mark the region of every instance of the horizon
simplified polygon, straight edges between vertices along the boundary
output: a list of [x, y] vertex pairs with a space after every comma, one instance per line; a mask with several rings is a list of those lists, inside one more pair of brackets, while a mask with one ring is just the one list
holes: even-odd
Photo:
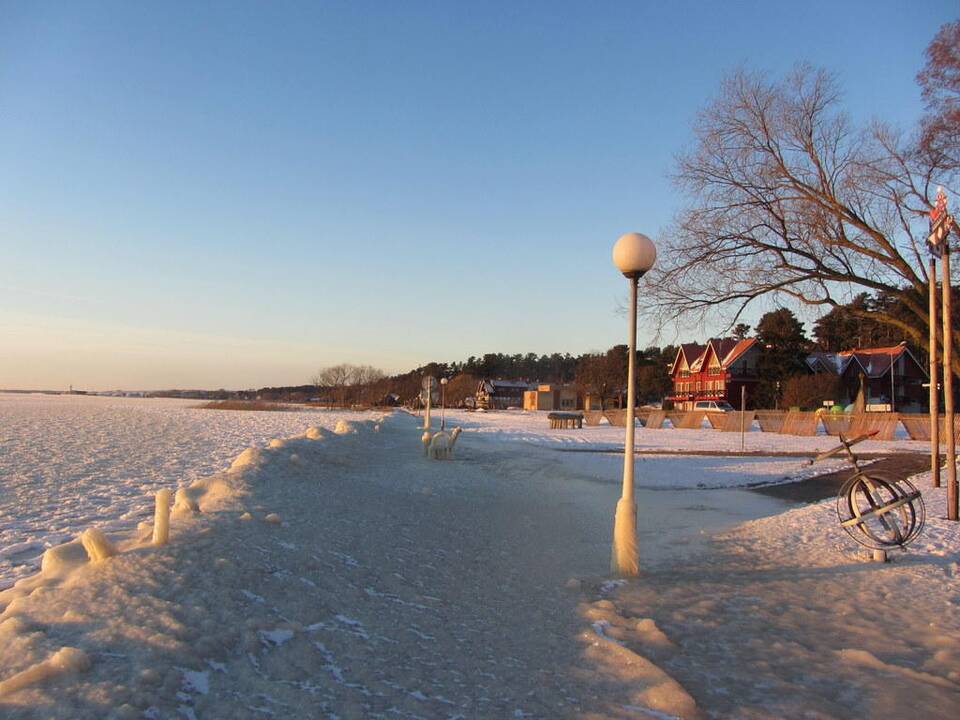
[[[669, 180], [674, 157], [692, 142], [691, 125], [728, 72], [742, 66], [778, 75], [805, 61], [837, 74], [846, 107], [858, 123], [881, 117], [909, 131], [924, 110], [915, 77], [936, 29], [957, 16], [955, 3], [932, 1], [909, 7], [894, 2], [773, 6], [753, 1], [729, 7], [686, 2], [683, 7], [609, 3], [599, 11], [573, 5], [495, 3], [481, 7], [423, 3], [400, 7], [382, 3], [289, 4], [278, 9], [253, 3], [135, 7], [124, 3], [0, 5], [0, 89], [6, 106], [0, 120], [0, 183], [0, 320], [0, 385], [7, 389], [164, 390], [304, 385], [318, 368], [343, 362], [378, 366], [392, 375], [434, 362], [459, 362], [489, 346], [509, 355], [565, 347], [573, 356], [624, 343], [624, 282], [609, 260], [618, 235], [636, 230], [657, 238], [684, 204]], [[641, 324], [638, 345], [666, 345], [722, 333], [722, 327], [671, 328], [660, 337]], [[759, 302], [743, 321], [753, 326], [768, 306]], [[793, 307], [809, 330], [813, 311]]]

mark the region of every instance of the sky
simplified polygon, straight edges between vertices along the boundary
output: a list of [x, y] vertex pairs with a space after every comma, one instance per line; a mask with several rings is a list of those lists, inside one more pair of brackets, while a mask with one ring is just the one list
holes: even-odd
[[[611, 265], [610, 249], [622, 232], [641, 231], [656, 239], [685, 203], [670, 179], [676, 156], [691, 144], [691, 126], [726, 74], [742, 66], [780, 76], [801, 61], [835, 72], [849, 113], [862, 122], [879, 117], [909, 129], [924, 109], [915, 80], [927, 45], [940, 25], [960, 16], [957, 0], [902, 2], [277, 2], [0, 2], [0, 388], [88, 389], [237, 388], [306, 383], [317, 368], [341, 362], [372, 364], [390, 372], [492, 352], [580, 353], [624, 342], [626, 283]], [[702, 339], [716, 329], [659, 335], [641, 326], [640, 344]]]

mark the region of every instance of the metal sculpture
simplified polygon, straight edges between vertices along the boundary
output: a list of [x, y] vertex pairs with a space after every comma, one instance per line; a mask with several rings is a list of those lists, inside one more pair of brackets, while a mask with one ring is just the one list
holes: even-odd
[[878, 431], [871, 431], [847, 441], [840, 433], [841, 445], [814, 458], [810, 463], [844, 452], [854, 469], [854, 473], [843, 485], [837, 496], [836, 511], [841, 526], [847, 534], [859, 544], [876, 551], [883, 551], [896, 547], [904, 547], [918, 537], [922, 531], [925, 520], [925, 506], [920, 492], [908, 479], [897, 480], [866, 472], [860, 467], [858, 459], [851, 449], [853, 445], [876, 435]]

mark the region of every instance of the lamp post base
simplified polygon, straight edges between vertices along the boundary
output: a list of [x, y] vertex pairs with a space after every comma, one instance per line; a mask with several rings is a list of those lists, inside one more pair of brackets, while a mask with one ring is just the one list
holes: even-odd
[[637, 541], [637, 507], [634, 499], [621, 497], [617, 503], [614, 522], [613, 539], [611, 561], [611, 574], [626, 577], [636, 577], [639, 573], [639, 565]]

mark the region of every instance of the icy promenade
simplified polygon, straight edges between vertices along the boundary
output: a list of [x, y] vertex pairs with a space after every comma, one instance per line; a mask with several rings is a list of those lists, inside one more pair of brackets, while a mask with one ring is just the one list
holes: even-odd
[[[651, 665], [635, 675], [601, 677], [583, 652], [599, 638], [577, 611], [581, 590], [564, 588], [571, 576], [596, 573], [608, 563], [609, 507], [576, 483], [557, 483], [548, 453], [506, 453], [496, 442], [464, 443], [456, 462], [430, 462], [421, 456], [414, 419], [396, 414], [375, 433], [371, 423], [358, 424], [351, 433], [293, 440], [248, 454], [200, 499], [205, 514], [174, 516], [172, 544], [163, 548], [143, 547], [74, 572], [61, 588], [44, 587], [11, 602], [24, 583], [0, 598], [7, 606], [0, 629], [0, 665], [9, 673], [45, 659], [63, 646], [82, 648], [90, 667], [1, 697], [4, 718], [180, 717], [217, 718], [309, 717], [527, 717], [618, 716], [648, 688], [656, 688], [661, 708], [693, 706], [683, 690]], [[273, 512], [281, 523], [265, 520]]]
[[[808, 506], [742, 525], [712, 540], [710, 528], [784, 510], [782, 503], [741, 490], [640, 490], [643, 576], [627, 585], [606, 580], [617, 457], [573, 454], [479, 430], [488, 420], [478, 417], [461, 439], [454, 462], [425, 460], [414, 418], [397, 413], [379, 424], [358, 421], [337, 434], [323, 429], [241, 454], [231, 469], [193, 486], [203, 513], [175, 512], [170, 546], [131, 543], [125, 552], [98, 565], [50, 563], [49, 572], [0, 595], [0, 718], [345, 718], [898, 717], [910, 707], [917, 717], [949, 717], [960, 696], [960, 630], [956, 531], [935, 521], [917, 551], [887, 567], [864, 565], [839, 549], [826, 505]], [[717, 477], [716, 458], [638, 460], [644, 479]], [[3, 684], [66, 647], [83, 651], [44, 680], [5, 694]], [[930, 494], [931, 515], [936, 521], [937, 495]]]

